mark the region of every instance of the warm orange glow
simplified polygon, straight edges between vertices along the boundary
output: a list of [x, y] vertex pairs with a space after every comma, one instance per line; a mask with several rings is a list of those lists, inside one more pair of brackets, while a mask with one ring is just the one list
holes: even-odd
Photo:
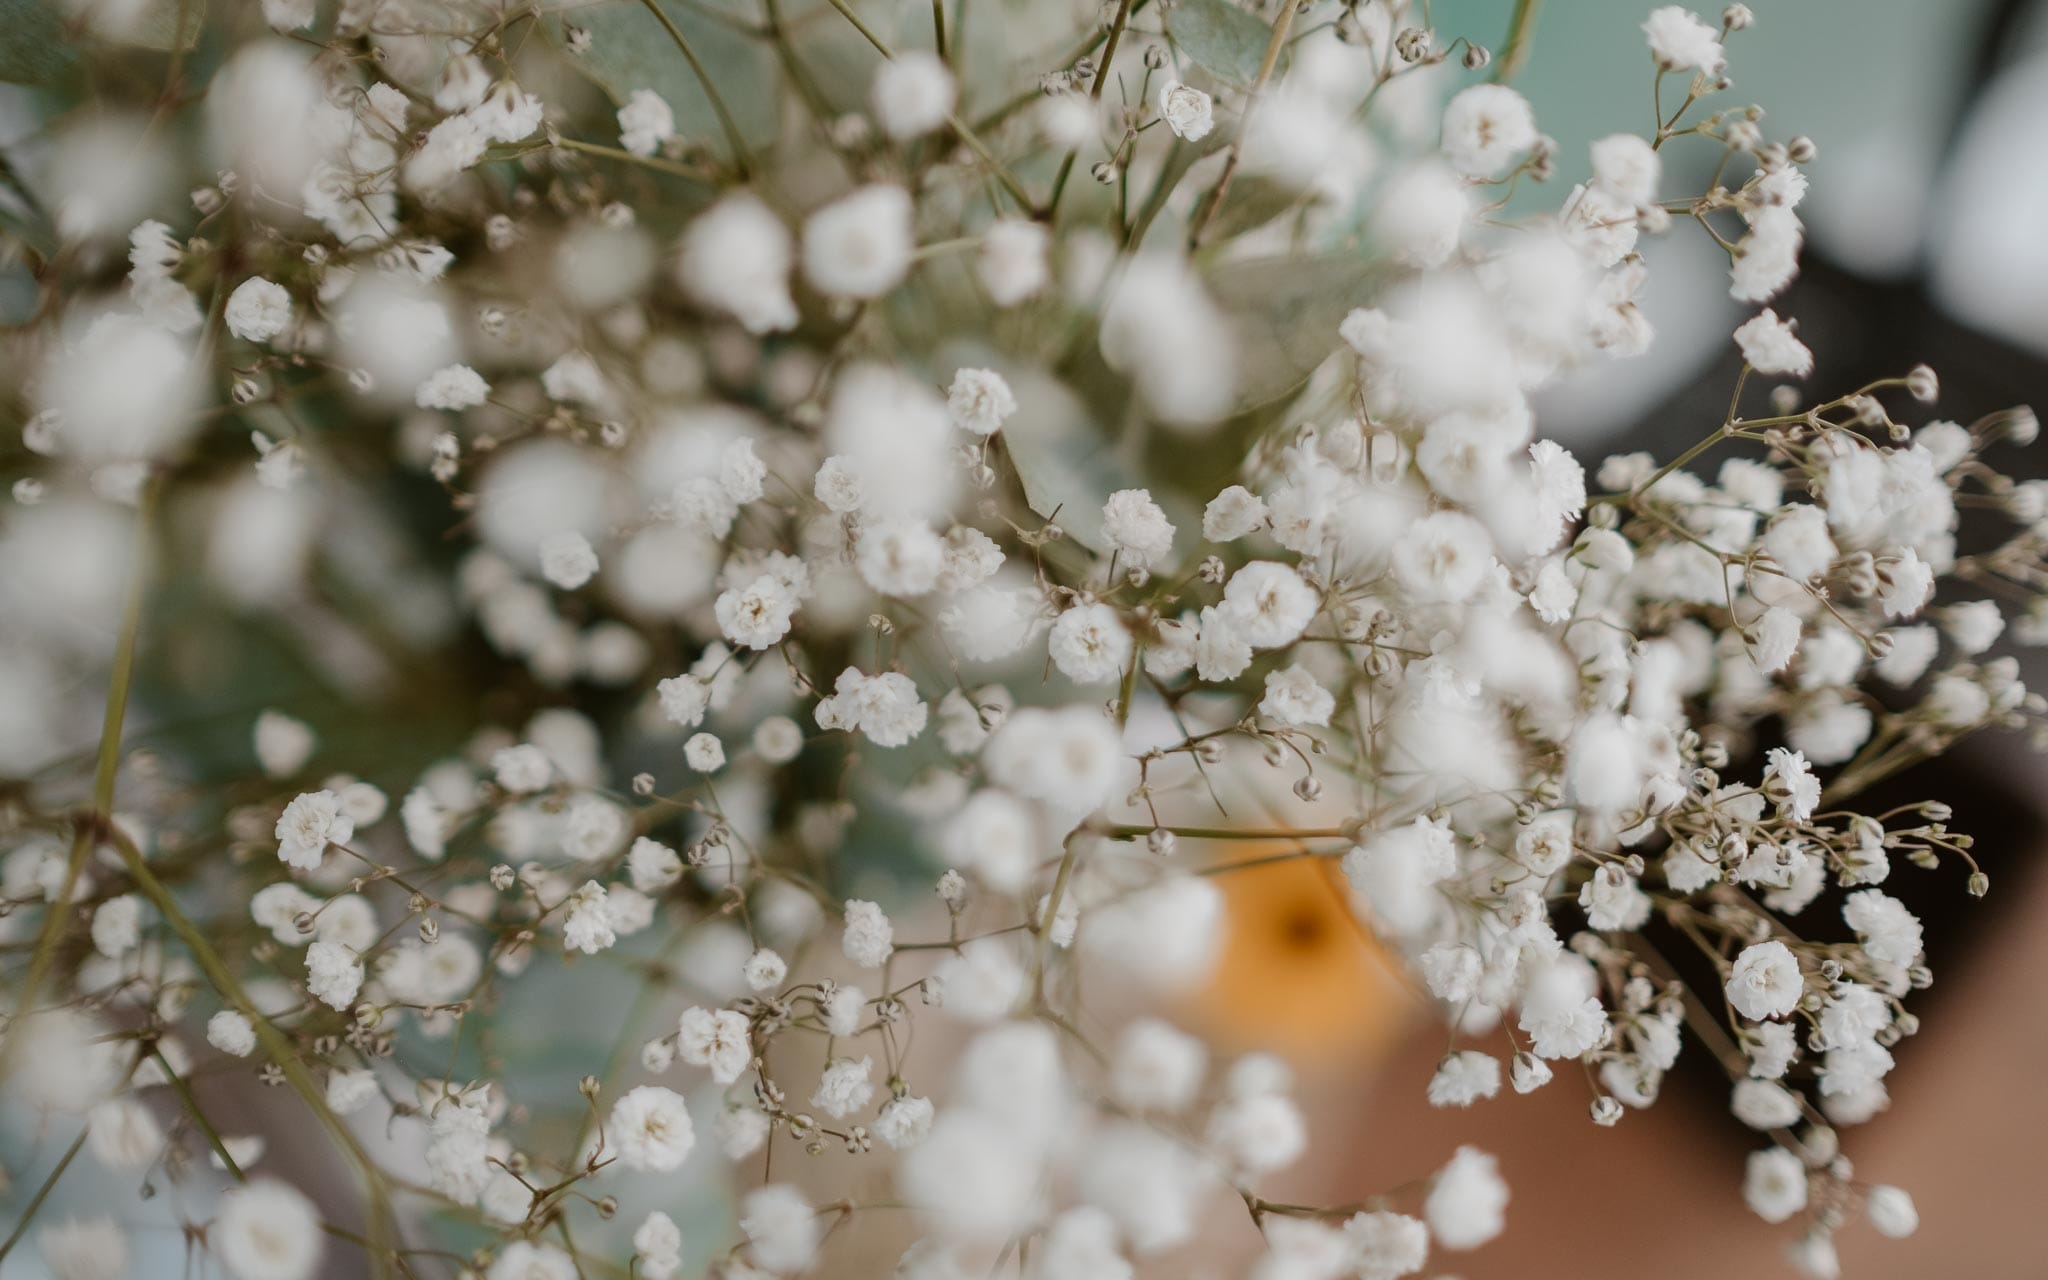
[[[1303, 1063], [1378, 1051], [1390, 1045], [1403, 1020], [1418, 1006], [1391, 962], [1347, 908], [1342, 873], [1327, 859], [1304, 857], [1216, 875], [1216, 882], [1224, 892], [1227, 914], [1225, 947], [1211, 982], [1191, 999], [1186, 1017], [1221, 1044], [1232, 1049], [1264, 1048]], [[1233, 852], [1232, 861], [1249, 861], [1287, 851], [1284, 847], [1247, 846]]]

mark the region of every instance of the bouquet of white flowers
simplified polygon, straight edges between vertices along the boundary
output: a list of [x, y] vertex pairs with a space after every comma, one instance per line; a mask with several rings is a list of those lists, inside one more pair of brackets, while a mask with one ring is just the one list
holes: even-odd
[[[1857, 1179], [1837, 1132], [1875, 1115], [1926, 969], [1921, 924], [1885, 887], [1900, 860], [1980, 896], [1989, 885], [1939, 799], [1870, 802], [1873, 788], [1979, 729], [2044, 723], [1998, 640], [2048, 641], [2048, 485], [2004, 478], [1995, 456], [2038, 433], [2030, 410], [1942, 422], [1927, 367], [1821, 399], [1795, 323], [1766, 306], [1796, 275], [1809, 140], [1773, 140], [1725, 79], [1751, 12], [1646, 14], [1653, 119], [1563, 155], [1515, 89], [1540, 6], [1520, 0], [1504, 33], [1439, 31], [1424, 0], [932, 0], [262, 0], [34, 0], [0, 8], [0, 71], [51, 105], [35, 154], [0, 170], [13, 503], [0, 512], [0, 1091], [54, 1146], [0, 1255], [36, 1250], [63, 1280], [128, 1275], [139, 1201], [37, 1220], [77, 1157], [169, 1187], [187, 1252], [236, 1280], [355, 1275], [543, 1280], [876, 1274], [846, 1243], [876, 1222], [904, 1280], [1190, 1274], [1176, 1249], [1226, 1230], [1255, 1280], [1390, 1280], [1454, 1260], [1506, 1230], [1510, 1189], [1482, 1149], [1414, 1153], [1415, 1181], [1338, 1206], [1267, 1197], [1316, 1132], [1274, 1053], [1219, 1060], [1170, 1003], [1218, 965], [1228, 874], [1298, 860], [1428, 990], [1452, 1035], [1425, 1102], [1463, 1108], [1511, 1090], [1582, 1089], [1595, 1126], [1650, 1105], [1686, 1042], [1727, 1071], [1734, 1121], [1757, 1131], [1743, 1194], [1813, 1276], [1833, 1276], [1838, 1229], [1914, 1230], [1908, 1193]], [[1645, 350], [1643, 241], [1705, 235], [1725, 253], [1743, 371], [1681, 455], [1580, 461], [1542, 433], [1528, 397], [1569, 369]], [[165, 620], [223, 607], [257, 619], [338, 697], [336, 714], [209, 695], [181, 722], [137, 683], [153, 644], [189, 673], [220, 661]], [[362, 710], [425, 654], [468, 643], [464, 667], [416, 685], [419, 731]], [[1959, 507], [1993, 508], [2021, 531], [1972, 555], [1956, 549]], [[1704, 190], [1669, 190], [1662, 163], [1677, 148], [1712, 158]], [[617, 1045], [571, 1029], [595, 1006], [626, 1026]]]

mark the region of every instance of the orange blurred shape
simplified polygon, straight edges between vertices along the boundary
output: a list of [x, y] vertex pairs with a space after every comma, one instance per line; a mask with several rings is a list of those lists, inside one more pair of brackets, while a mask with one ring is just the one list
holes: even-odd
[[1265, 1049], [1304, 1065], [1379, 1053], [1391, 1047], [1402, 1024], [1420, 1005], [1393, 962], [1352, 914], [1342, 873], [1328, 858], [1305, 856], [1270, 861], [1290, 847], [1249, 845], [1236, 847], [1228, 861], [1260, 864], [1213, 874], [1227, 906], [1222, 954], [1209, 982], [1189, 998], [1183, 1017], [1227, 1050]]

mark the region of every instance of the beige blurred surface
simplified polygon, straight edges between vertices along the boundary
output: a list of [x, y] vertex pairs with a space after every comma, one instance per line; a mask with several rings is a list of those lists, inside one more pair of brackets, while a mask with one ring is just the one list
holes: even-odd
[[[1660, 1104], [1604, 1131], [1587, 1120], [1588, 1087], [1565, 1073], [1533, 1096], [1500, 1098], [1448, 1115], [1419, 1105], [1422, 1089], [1443, 1047], [1441, 1032], [1420, 1029], [1404, 1043], [1352, 1118], [1348, 1139], [1352, 1160], [1330, 1191], [1341, 1202], [1426, 1172], [1464, 1141], [1496, 1152], [1513, 1191], [1507, 1234], [1481, 1251], [1436, 1257], [1435, 1268], [1474, 1280], [1693, 1278], [1795, 1275], [1782, 1255], [1794, 1232], [1762, 1223], [1742, 1208], [1742, 1160], [1757, 1142], [1699, 1089], [1668, 1088]], [[2048, 933], [2037, 922], [2048, 910], [2048, 874], [2003, 886], [2025, 900], [2006, 903], [1986, 933], [1968, 939], [1968, 956], [1945, 971], [1941, 954], [1931, 958], [1952, 987], [1924, 1000], [1923, 1031], [1900, 1049], [1889, 1112], [1842, 1135], [1859, 1180], [1900, 1184], [1913, 1193], [1923, 1221], [1915, 1237], [1893, 1242], [1856, 1221], [1837, 1235], [1844, 1276], [1865, 1280], [1911, 1280], [1948, 1275], [1981, 1280], [2033, 1280], [2048, 1274], [2048, 1045]], [[1342, 1082], [1323, 1080], [1323, 1106]]]
[[[1433, 1014], [1392, 975], [1305, 863], [1277, 874], [1227, 878], [1231, 935], [1213, 987], [1166, 1013], [1215, 1042], [1220, 1061], [1256, 1045], [1290, 1050], [1312, 1145], [1302, 1162], [1259, 1188], [1267, 1200], [1316, 1205], [1348, 1204], [1428, 1178], [1463, 1143], [1495, 1153], [1512, 1190], [1506, 1234], [1480, 1251], [1436, 1254], [1424, 1276], [1485, 1280], [1699, 1280], [1797, 1275], [1783, 1255], [1798, 1231], [1758, 1221], [1741, 1202], [1744, 1157], [1766, 1143], [1728, 1115], [1726, 1087], [1683, 1059], [1658, 1104], [1603, 1130], [1587, 1118], [1592, 1091], [1577, 1064], [1561, 1064], [1554, 1082], [1528, 1097], [1508, 1093], [1465, 1110], [1432, 1110], [1423, 1095], [1448, 1036]], [[2048, 1277], [2048, 1009], [2048, 933], [2033, 922], [2048, 915], [2048, 873], [2007, 876], [2003, 902], [1961, 899], [1955, 906], [1965, 924], [1929, 956], [1942, 985], [1913, 1001], [1924, 1026], [1899, 1048], [1889, 1111], [1842, 1134], [1859, 1181], [1904, 1185], [1918, 1202], [1922, 1227], [1907, 1241], [1886, 1240], [1859, 1219], [1836, 1236], [1844, 1275], [1851, 1280], [2043, 1280]], [[1242, 1203], [1220, 1190], [1204, 1204], [1203, 1228], [1195, 1243], [1140, 1266], [1146, 1280], [1237, 1280], [1256, 1258], [1260, 1239]], [[911, 1214], [886, 1214], [843, 1225], [820, 1275], [885, 1277], [918, 1229]], [[855, 1199], [889, 1201], [892, 1188], [884, 1161], [873, 1161], [858, 1181]], [[1102, 1011], [1090, 1036], [1112, 1040], [1124, 1013]], [[778, 1161], [777, 1175], [807, 1181], [821, 1169]], [[1420, 1188], [1394, 1196], [1392, 1207], [1419, 1213]], [[933, 1039], [917, 1053], [941, 1060], [949, 1046]], [[1273, 990], [1311, 991], [1314, 999], [1272, 1000]], [[823, 1200], [847, 1188], [824, 1179], [813, 1188]], [[1015, 1274], [1014, 1258], [995, 1275]]]

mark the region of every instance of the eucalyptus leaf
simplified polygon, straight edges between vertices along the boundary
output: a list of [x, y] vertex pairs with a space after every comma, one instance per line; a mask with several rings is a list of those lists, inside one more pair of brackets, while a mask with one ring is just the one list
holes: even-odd
[[195, 47], [203, 29], [206, 12], [206, 0], [151, 0], [147, 0], [132, 27], [116, 36], [102, 33], [102, 37], [132, 46], [166, 52]]
[[1116, 453], [1082, 401], [1057, 380], [1041, 375], [1021, 374], [1014, 380], [1020, 408], [1003, 429], [1001, 441], [1022, 484], [1027, 503], [1036, 514], [1056, 521], [1069, 537], [1090, 550], [1106, 554], [1110, 548], [1102, 527], [1102, 506], [1116, 490], [1146, 486]]
[[1239, 385], [1233, 413], [1246, 412], [1284, 397], [1298, 389], [1337, 345], [1338, 325], [1353, 308], [1369, 304], [1380, 274], [1370, 260], [1360, 255], [1340, 252], [1311, 257], [1240, 260], [1224, 264], [1209, 273], [1206, 282], [1213, 298], [1232, 320], [1240, 338]]
[[1182, 51], [1198, 65], [1237, 88], [1248, 88], [1256, 79], [1272, 34], [1268, 24], [1227, 0], [1179, 0], [1166, 17], [1166, 31]]
[[1209, 237], [1211, 241], [1225, 240], [1268, 223], [1300, 205], [1308, 197], [1298, 186], [1257, 175], [1241, 175], [1235, 179], [1221, 207], [1210, 224]]
[[[724, 132], [704, 87], [667, 31], [641, 0], [612, 0], [571, 10], [561, 21], [583, 27], [591, 34], [591, 49], [576, 62], [620, 105], [637, 89], [651, 89], [671, 107], [679, 134], [725, 151]], [[779, 122], [777, 101], [783, 79], [771, 46], [727, 22], [674, 0], [657, 0], [706, 69], [747, 143], [764, 147], [776, 139]]]
[[1175, 137], [1145, 202], [1133, 220], [1130, 241], [1132, 249], [1140, 247], [1172, 194], [1194, 166], [1227, 146], [1229, 131], [1219, 126], [1199, 141], [1191, 143]]
[[76, 62], [77, 50], [63, 39], [62, 23], [54, 6], [46, 0], [0, 0], [0, 80], [31, 84], [47, 84], [61, 77]]
[[[70, 74], [79, 60], [82, 45], [55, 0], [0, 0], [0, 81], [28, 84], [51, 84]], [[161, 51], [192, 47], [197, 43], [205, 15], [205, 0], [146, 0], [136, 18], [121, 31], [90, 30], [91, 36], [118, 44]]]

